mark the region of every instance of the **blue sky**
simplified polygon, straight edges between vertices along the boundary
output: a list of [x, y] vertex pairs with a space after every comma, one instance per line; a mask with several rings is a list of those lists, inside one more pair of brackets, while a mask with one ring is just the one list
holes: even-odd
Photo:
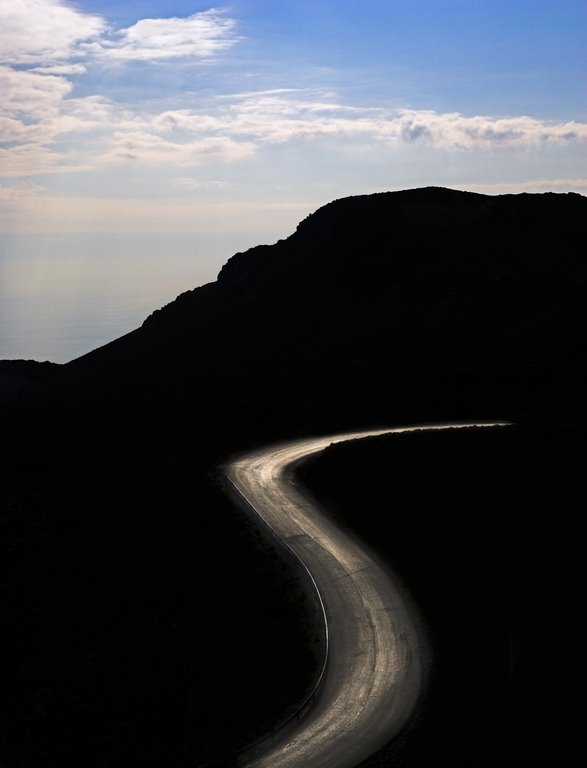
[[270, 237], [287, 235], [306, 214], [327, 201], [346, 195], [434, 184], [493, 193], [527, 191], [587, 191], [585, 156], [587, 125], [584, 75], [587, 4], [573, 0], [400, 0], [373, 1], [239, 0], [213, 7], [202, 2], [83, 0], [2, 0], [0, 14], [0, 233], [170, 233]]

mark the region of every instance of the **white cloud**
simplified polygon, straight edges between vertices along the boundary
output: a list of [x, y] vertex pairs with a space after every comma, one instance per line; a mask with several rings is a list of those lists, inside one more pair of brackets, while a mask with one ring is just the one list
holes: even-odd
[[156, 61], [186, 57], [201, 59], [208, 59], [234, 45], [239, 39], [236, 34], [236, 23], [234, 19], [226, 18], [217, 8], [182, 18], [142, 19], [132, 26], [117, 32], [109, 39], [87, 44], [84, 48], [88, 53], [120, 61]]
[[[292, 98], [263, 93], [256, 95], [247, 94], [230, 107], [230, 118], [223, 117], [228, 130], [236, 134], [248, 135], [270, 143], [278, 143], [301, 139], [317, 139], [323, 137], [362, 137], [394, 145], [422, 143], [436, 148], [465, 150], [511, 148], [530, 148], [554, 142], [565, 143], [587, 139], [587, 124], [574, 122], [558, 123], [543, 121], [527, 116], [500, 118], [485, 116], [466, 116], [459, 113], [440, 113], [429, 110], [372, 108], [364, 109], [325, 101], [321, 98], [308, 99]], [[190, 117], [184, 114], [184, 124], [188, 124]]]
[[0, 176], [24, 176], [63, 170], [62, 155], [51, 148], [58, 137], [75, 130], [87, 129], [97, 124], [96, 119], [91, 123], [88, 116], [81, 113], [84, 100], [66, 99], [72, 89], [72, 84], [64, 78], [53, 75], [43, 75], [32, 71], [18, 70], [0, 65], [0, 91], [3, 95], [0, 110]]
[[563, 143], [583, 140], [587, 140], [587, 125], [575, 122], [558, 123], [543, 121], [525, 115], [505, 118], [494, 118], [487, 116], [465, 116], [459, 113], [439, 113], [428, 110], [400, 110], [396, 117], [392, 118], [388, 123], [390, 140], [411, 143], [425, 143], [439, 148], [468, 150], [475, 149], [488, 149], [516, 147], [529, 148], [554, 142]]
[[[316, 92], [284, 91], [234, 96], [232, 100], [219, 99], [206, 110], [182, 109], [151, 113], [140, 108], [117, 104], [97, 95], [77, 99], [70, 96], [72, 85], [65, 77], [0, 67], [0, 89], [6, 94], [0, 116], [1, 141], [19, 146], [18, 161], [2, 156], [0, 174], [15, 175], [27, 156], [38, 161], [27, 173], [74, 170], [76, 162], [88, 166], [128, 163], [135, 165], [181, 167], [216, 161], [234, 162], [249, 157], [267, 145], [326, 140], [329, 148], [343, 152], [352, 144], [379, 151], [404, 145], [423, 145], [434, 149], [466, 152], [539, 149], [547, 145], [575, 143], [587, 139], [587, 124], [572, 121], [561, 123], [543, 121], [527, 116], [506, 117], [468, 116], [458, 113], [440, 113], [429, 110], [366, 108], [342, 104]], [[86, 137], [73, 156], [62, 142], [60, 157], [55, 148], [57, 139], [82, 132]], [[68, 152], [75, 161], [68, 160]]]
[[147, 18], [137, 21], [133, 26], [119, 30], [110, 29], [104, 18], [98, 15], [83, 13], [62, 0], [3, 0], [0, 4], [0, 63], [15, 65], [39, 65], [35, 71], [51, 74], [75, 75], [84, 74], [86, 69], [83, 63], [68, 61], [73, 58], [90, 60], [96, 56], [102, 60], [150, 62], [189, 57], [199, 60], [208, 60], [231, 47], [240, 39], [236, 33], [236, 21], [226, 16], [221, 9], [211, 9], [183, 18]]
[[90, 119], [94, 121], [106, 123], [112, 121], [116, 122], [126, 118], [131, 114], [130, 111], [116, 104], [104, 97], [99, 95], [95, 95], [85, 97], [72, 99], [68, 99], [65, 106], [67, 114], [76, 116], [83, 119]]
[[229, 127], [224, 117], [197, 113], [191, 110], [185, 109], [183, 110], [168, 110], [153, 117], [149, 123], [151, 129], [164, 134], [175, 132], [202, 133], [219, 130]]
[[150, 165], [174, 164], [180, 167], [184, 165], [198, 165], [209, 160], [233, 161], [242, 159], [251, 155], [255, 150], [255, 146], [249, 142], [240, 142], [226, 136], [209, 136], [181, 143], [170, 141], [161, 136], [143, 131], [116, 132], [113, 137], [113, 150], [100, 159], [100, 162], [115, 163], [131, 162]]
[[57, 110], [60, 106], [63, 100], [72, 90], [72, 84], [64, 78], [53, 75], [43, 75], [29, 71], [15, 70], [6, 66], [0, 66], [0, 93], [2, 93], [1, 112], [5, 115], [13, 116], [23, 114], [29, 119], [37, 119]]
[[28, 125], [19, 120], [9, 116], [4, 116], [0, 115], [0, 131], [1, 143], [6, 144], [20, 143], [30, 141], [38, 132], [37, 126], [33, 125]]
[[83, 13], [59, 0], [3, 0], [0, 4], [0, 62], [18, 64], [59, 61], [70, 57], [82, 41], [94, 39], [103, 33], [106, 27], [105, 21], [101, 17]]
[[151, 118], [150, 129], [156, 132], [175, 135], [212, 132], [262, 143], [277, 144], [299, 140], [336, 139], [359, 139], [370, 143], [374, 141], [394, 146], [421, 144], [439, 149], [460, 150], [494, 150], [502, 148], [531, 148], [553, 143], [569, 143], [587, 139], [587, 124], [573, 122], [559, 123], [543, 121], [527, 116], [506, 117], [468, 116], [457, 113], [440, 113], [429, 110], [370, 108], [363, 108], [325, 100], [325, 95], [281, 90], [271, 92], [251, 93], [220, 99], [214, 112], [205, 113], [187, 109], [167, 111]]
[[31, 68], [27, 71], [43, 74], [64, 75], [62, 76], [73, 75], [82, 75], [87, 73], [87, 67], [82, 64], [62, 64], [58, 65], [45, 65]]

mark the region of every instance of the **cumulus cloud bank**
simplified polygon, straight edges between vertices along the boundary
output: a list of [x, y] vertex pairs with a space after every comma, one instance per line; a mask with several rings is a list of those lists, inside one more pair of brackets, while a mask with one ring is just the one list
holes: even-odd
[[409, 143], [419, 142], [428, 143], [439, 147], [463, 149], [507, 147], [530, 147], [552, 142], [568, 142], [587, 139], [587, 125], [572, 121], [563, 123], [551, 123], [523, 115], [514, 117], [496, 118], [485, 116], [465, 116], [459, 113], [447, 113], [443, 114], [426, 110], [400, 110], [396, 118], [391, 121], [391, 132], [394, 139], [400, 139]]
[[[551, 123], [526, 116], [495, 118], [488, 116], [466, 116], [459, 113], [440, 113], [427, 110], [362, 108], [324, 101], [320, 94], [303, 94], [296, 92], [284, 95], [271, 93], [248, 94], [223, 100], [214, 111], [169, 110], [153, 115], [136, 115], [127, 127], [135, 142], [135, 149], [144, 150], [145, 156], [151, 155], [150, 146], [155, 145], [160, 149], [222, 138], [231, 149], [231, 159], [240, 159], [267, 145], [276, 145], [290, 142], [330, 140], [343, 142], [347, 140], [372, 146], [374, 142], [382, 149], [418, 143], [442, 150], [489, 150], [538, 147], [546, 144], [574, 142], [587, 139], [587, 125], [575, 122]], [[125, 126], [121, 124], [116, 141], [123, 144], [125, 138]], [[134, 133], [140, 125], [140, 136]], [[110, 154], [109, 159], [114, 160], [117, 156]]]
[[3, 95], [0, 110], [0, 176], [22, 176], [126, 164], [182, 168], [217, 161], [234, 162], [245, 160], [266, 147], [290, 143], [327, 141], [329, 147], [342, 150], [351, 144], [384, 151], [403, 146], [421, 145], [441, 150], [477, 151], [522, 150], [587, 140], [587, 124], [575, 122], [549, 122], [526, 115], [499, 117], [407, 108], [364, 107], [340, 103], [332, 93], [281, 88], [210, 98], [205, 108], [195, 104], [183, 109], [162, 109], [135, 101], [134, 105], [117, 103], [99, 94], [75, 97], [75, 78], [89, 77], [92, 69], [105, 63], [176, 64], [178, 59], [206, 65], [238, 42], [236, 21], [221, 10], [211, 9], [184, 18], [142, 19], [126, 29], [113, 30], [101, 16], [83, 13], [61, 0], [2, 0], [0, 7], [0, 91]]
[[[195, 165], [211, 161], [238, 161], [249, 157], [265, 146], [323, 140], [342, 149], [349, 142], [368, 147], [379, 146], [381, 151], [404, 145], [422, 144], [439, 150], [488, 151], [537, 148], [548, 145], [572, 143], [587, 140], [587, 125], [573, 121], [561, 123], [542, 121], [529, 116], [497, 117], [434, 112], [429, 110], [360, 108], [325, 102], [320, 95], [273, 95], [259, 94], [220, 100], [213, 109], [202, 110], [192, 109], [168, 110], [153, 113], [119, 104], [97, 96], [78, 99], [70, 97], [71, 83], [63, 77], [0, 68], [0, 86], [8, 95], [0, 124], [5, 142], [29, 144], [29, 158], [35, 159], [32, 144], [36, 145], [41, 166], [31, 164], [30, 173], [59, 167], [55, 156], [46, 152], [59, 136], [84, 132], [93, 134], [84, 153], [84, 164], [93, 166], [126, 163], [152, 165]], [[8, 162], [6, 156], [0, 164], [0, 173], [11, 175], [25, 171], [23, 162]], [[62, 149], [63, 163], [67, 163], [67, 151]]]

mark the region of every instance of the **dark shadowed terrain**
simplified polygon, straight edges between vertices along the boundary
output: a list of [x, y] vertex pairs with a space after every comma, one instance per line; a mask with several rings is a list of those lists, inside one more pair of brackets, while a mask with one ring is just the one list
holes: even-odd
[[343, 526], [371, 544], [376, 555], [391, 565], [425, 617], [434, 657], [427, 697], [412, 731], [365, 764], [365, 768], [398, 764], [410, 768], [436, 765], [440, 754], [456, 766], [492, 766], [505, 763], [528, 766], [577, 765], [587, 754], [585, 688], [587, 682], [584, 555], [586, 474], [586, 444], [574, 434], [508, 426], [481, 432], [467, 429], [446, 433], [392, 435], [334, 446], [299, 469], [298, 475], [321, 505]]
[[[541, 459], [528, 459], [528, 502], [521, 513], [527, 530], [541, 529], [537, 562], [485, 524], [496, 516], [491, 501], [461, 535], [463, 515], [457, 510], [437, 541], [440, 552], [451, 553], [452, 533], [465, 560], [437, 565], [455, 604], [477, 605], [466, 589], [480, 540], [493, 541], [496, 560], [509, 563], [496, 582], [496, 606], [512, 584], [515, 610], [540, 611], [530, 584], [540, 584], [545, 542], [551, 539], [559, 554], [548, 565], [566, 562], [566, 541], [582, 541], [585, 523], [576, 509], [564, 535], [530, 500], [550, 498], [538, 482], [553, 475], [553, 488], [564, 487], [558, 447], [571, 443], [576, 478], [583, 466], [586, 419], [584, 362], [586, 265], [583, 238], [587, 201], [579, 194], [488, 196], [431, 188], [339, 200], [308, 216], [289, 239], [233, 256], [214, 283], [189, 291], [149, 317], [141, 328], [67, 365], [0, 362], [0, 391], [3, 623], [7, 626], [0, 749], [5, 766], [192, 766], [232, 752], [276, 723], [303, 696], [315, 669], [312, 618], [304, 591], [266, 541], [260, 539], [221, 493], [214, 468], [231, 453], [281, 438], [341, 429], [434, 420], [507, 418], [519, 423], [525, 437], [487, 448], [496, 473], [513, 473], [519, 451], [531, 451], [538, 430]], [[508, 703], [495, 709], [495, 689], [481, 707], [469, 687], [445, 689], [449, 670], [459, 666], [453, 656], [440, 668], [429, 706], [444, 712], [406, 752], [407, 765], [435, 765], [434, 750], [455, 754], [455, 744], [516, 744], [518, 765], [567, 765], [578, 742], [563, 737], [536, 758], [541, 733], [559, 733], [563, 719], [584, 709], [561, 701], [559, 693], [574, 674], [581, 680], [581, 662], [549, 668], [544, 659], [575, 658], [569, 630], [556, 635], [550, 622], [573, 604], [581, 616], [581, 570], [577, 565], [572, 581], [554, 581], [540, 619], [529, 619], [528, 652], [512, 628], [514, 673], [504, 673], [502, 616], [496, 612], [495, 660], [489, 633], [467, 657], [467, 681], [498, 668]], [[443, 626], [481, 626], [481, 615], [443, 611], [432, 593], [417, 592], [431, 574], [425, 543], [405, 575], [442, 645]], [[414, 518], [430, 528], [429, 495], [399, 521], [415, 552], [423, 536], [409, 527]], [[414, 485], [420, 459], [440, 483], [436, 446], [429, 435], [413, 455]], [[455, 510], [479, 503], [486, 479], [458, 485]], [[327, 482], [316, 477], [316, 491], [335, 509], [339, 484], [332, 471]], [[381, 542], [383, 535], [376, 515], [368, 515], [361, 536]], [[522, 491], [519, 478], [503, 488], [507, 509]], [[451, 471], [460, 477], [464, 448], [457, 447]], [[373, 484], [372, 507], [379, 507], [385, 489]], [[446, 741], [448, 711], [454, 711], [452, 741]], [[381, 454], [385, 474], [398, 455]], [[447, 498], [440, 503], [445, 521], [454, 503]], [[401, 573], [396, 550], [384, 551]], [[529, 677], [538, 665], [543, 687]], [[538, 699], [539, 714], [523, 704]], [[514, 707], [507, 730], [501, 718]]]

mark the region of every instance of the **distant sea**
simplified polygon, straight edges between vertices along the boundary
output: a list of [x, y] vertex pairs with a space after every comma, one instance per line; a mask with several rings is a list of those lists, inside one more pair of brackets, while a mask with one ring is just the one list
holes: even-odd
[[265, 236], [248, 233], [244, 236], [154, 235], [0, 235], [0, 359], [32, 359], [40, 361], [68, 362], [140, 326], [150, 313], [171, 301], [179, 294], [215, 279], [222, 265], [236, 252], [262, 242], [273, 242]]

